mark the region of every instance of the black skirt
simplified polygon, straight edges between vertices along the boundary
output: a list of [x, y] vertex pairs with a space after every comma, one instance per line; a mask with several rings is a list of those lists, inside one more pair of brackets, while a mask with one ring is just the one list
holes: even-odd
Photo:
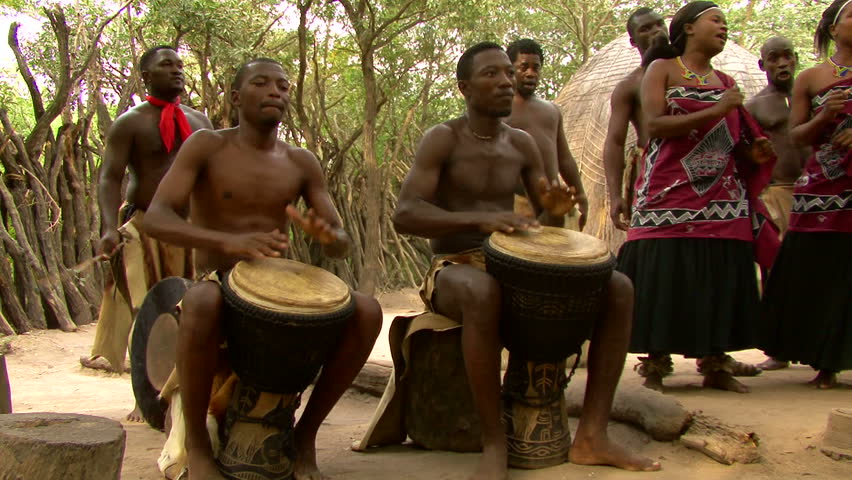
[[751, 348], [757, 345], [757, 331], [759, 316], [759, 293], [751, 243], [737, 240], [693, 238], [639, 239], [625, 243], [619, 253], [618, 270], [629, 276], [635, 285], [634, 316], [630, 353], [674, 353], [696, 358], [714, 354]]
[[769, 277], [763, 304], [763, 337], [761, 345], [767, 354], [782, 360], [796, 361], [821, 370], [838, 371], [852, 369], [852, 233], [830, 232], [788, 232]]

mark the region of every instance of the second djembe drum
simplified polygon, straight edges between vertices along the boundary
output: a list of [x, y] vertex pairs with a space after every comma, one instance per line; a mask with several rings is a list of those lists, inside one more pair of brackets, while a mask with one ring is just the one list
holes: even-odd
[[317, 375], [320, 369], [339, 344], [347, 322], [354, 315], [355, 305], [348, 286], [336, 276], [322, 269], [290, 260], [269, 258], [241, 262], [223, 276], [222, 285], [225, 307], [224, 328], [230, 362], [239, 379], [225, 422], [223, 448], [218, 460], [222, 471], [228, 478], [243, 480], [286, 480], [292, 478], [294, 456], [293, 435], [294, 413], [298, 406], [301, 393]]
[[541, 230], [511, 234], [493, 233], [484, 244], [487, 271], [501, 284], [501, 339], [511, 355], [503, 384], [503, 406], [509, 453], [509, 465], [518, 468], [542, 468], [566, 462], [571, 443], [563, 392], [569, 378], [565, 373], [565, 361], [568, 356], [579, 352], [603, 311], [607, 285], [615, 265], [615, 260], [606, 243], [594, 237], [570, 230], [545, 226]]

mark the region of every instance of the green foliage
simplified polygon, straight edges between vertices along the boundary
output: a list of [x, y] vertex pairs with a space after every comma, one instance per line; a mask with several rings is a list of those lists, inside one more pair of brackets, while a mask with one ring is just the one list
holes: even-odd
[[[464, 107], [454, 76], [457, 59], [466, 47], [487, 39], [504, 45], [521, 37], [534, 38], [545, 48], [544, 76], [538, 94], [544, 98], [554, 98], [578, 68], [606, 44], [625, 32], [627, 16], [640, 6], [652, 7], [668, 18], [686, 2], [680, 0], [534, 0], [527, 2], [487, 0], [136, 0], [110, 23], [100, 38], [91, 64], [83, 64], [99, 23], [118, 8], [121, 2], [102, 0], [60, 1], [69, 40], [71, 70], [87, 70], [64, 99], [56, 99], [62, 63], [46, 8], [56, 9], [56, 0], [0, 0], [0, 16], [22, 12], [43, 22], [40, 32], [20, 36], [21, 48], [47, 106], [53, 99], [65, 104], [52, 126], [72, 125], [74, 151], [89, 158], [80, 178], [95, 179], [105, 131], [116, 117], [144, 98], [145, 90], [137, 64], [139, 56], [149, 47], [162, 44], [175, 45], [184, 61], [187, 86], [183, 101], [207, 114], [216, 129], [234, 125], [234, 113], [228, 99], [233, 75], [243, 62], [260, 56], [279, 60], [291, 76], [291, 111], [280, 131], [287, 141], [311, 149], [327, 172], [330, 191], [358, 247], [349, 260], [334, 272], [352, 279], [366, 264], [383, 264], [389, 282], [416, 284], [427, 247], [393, 235], [387, 213], [394, 205], [394, 196], [426, 128], [462, 114]], [[817, 19], [830, 0], [717, 0], [728, 15], [731, 39], [755, 53], [768, 37], [781, 34], [792, 39], [806, 66], [814, 62], [811, 45]], [[23, 138], [35, 131], [34, 108], [21, 76], [0, 72], [0, 103]], [[368, 93], [375, 93], [378, 112], [368, 120]], [[375, 229], [376, 198], [381, 204], [383, 228]], [[380, 245], [385, 253], [370, 253], [363, 245]], [[365, 151], [375, 146], [374, 163], [366, 161]], [[300, 33], [300, 13], [306, 12], [306, 30]], [[309, 249], [294, 236], [293, 248]], [[374, 133], [367, 139], [365, 125], [375, 125]], [[53, 187], [56, 177], [44, 181]]]
[[17, 87], [19, 83], [12, 72], [4, 71], [0, 71], [0, 108], [4, 108], [7, 112], [13, 127], [17, 132], [28, 132], [34, 125], [34, 121], [32, 107], [29, 99], [24, 92], [20, 91]]
[[[671, 0], [560, 0], [520, 3], [501, 0], [429, 0], [426, 21], [413, 24], [376, 50], [376, 68], [383, 99], [384, 130], [380, 132], [379, 145], [391, 145], [398, 126], [410, 108], [419, 104], [420, 114], [416, 117], [417, 130], [460, 112], [462, 104], [453, 77], [456, 58], [468, 44], [490, 39], [504, 45], [517, 38], [535, 38], [545, 49], [545, 75], [539, 94], [553, 99], [575, 70], [594, 52], [625, 31], [626, 17], [639, 6], [650, 6], [670, 17], [684, 3]], [[125, 88], [133, 88], [125, 82], [129, 76], [139, 76], [133, 65], [144, 49], [157, 44], [178, 44], [188, 68], [188, 102], [207, 111], [217, 126], [227, 124], [221, 96], [230, 89], [230, 81], [239, 64], [252, 57], [267, 56], [280, 60], [293, 75], [298, 69], [298, 46], [295, 31], [299, 20], [296, 0], [152, 0], [134, 5], [109, 26], [100, 43], [100, 79], [108, 107], [114, 109]], [[364, 107], [359, 52], [353, 30], [339, 2], [317, 1], [309, 11], [308, 76], [304, 90], [307, 102], [315, 108], [325, 105], [326, 133], [341, 136], [358, 128]], [[728, 15], [733, 40], [756, 53], [761, 43], [772, 35], [784, 34], [793, 40], [805, 65], [813, 64], [812, 37], [818, 16], [829, 1], [721, 0], [720, 4]], [[47, 99], [52, 95], [58, 66], [52, 33], [45, 27], [34, 41], [21, 45]], [[74, 44], [83, 42], [94, 27], [91, 18], [101, 18], [117, 5], [101, 0], [85, 0], [64, 5]], [[0, 8], [38, 12], [44, 3], [32, 0], [1, 0]], [[379, 19], [394, 12], [403, 0], [372, 1]], [[136, 84], [134, 94], [141, 95], [141, 86]], [[4, 100], [11, 94], [6, 86]], [[20, 114], [17, 121], [27, 126]], [[424, 83], [430, 84], [424, 97]], [[27, 110], [16, 107], [25, 117]], [[318, 94], [327, 97], [321, 103]]]
[[5, 13], [9, 13], [23, 10], [26, 6], [28, 2], [25, 0], [0, 0], [0, 14]]
[[785, 36], [792, 41], [799, 55], [802, 69], [813, 66], [817, 61], [813, 46], [813, 38], [816, 27], [823, 10], [831, 3], [830, 1], [752, 0], [743, 8], [733, 8], [739, 3], [735, 0], [729, 0], [725, 3], [728, 19], [732, 26], [732, 37], [737, 43], [758, 55], [762, 43], [774, 36]]

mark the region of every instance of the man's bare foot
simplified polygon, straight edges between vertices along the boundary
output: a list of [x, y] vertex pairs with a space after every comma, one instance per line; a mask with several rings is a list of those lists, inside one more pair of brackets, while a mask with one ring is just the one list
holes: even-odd
[[663, 392], [663, 385], [662, 376], [658, 374], [654, 373], [645, 376], [645, 381], [643, 382], [643, 386], [650, 389], [660, 392]]
[[484, 445], [479, 464], [476, 470], [468, 480], [508, 480], [508, 460], [505, 442], [499, 445], [490, 446]]
[[751, 389], [734, 378], [732, 374], [721, 370], [716, 371], [704, 374], [704, 379], [703, 386], [706, 387], [730, 391], [738, 393], [749, 393]]
[[128, 422], [139, 423], [144, 423], [145, 420], [139, 407], [137, 403], [131, 412], [127, 414], [126, 419]]
[[210, 452], [197, 452], [187, 451], [188, 476], [188, 480], [226, 480], [219, 470]]
[[115, 372], [112, 366], [107, 359], [101, 356], [97, 355], [93, 355], [89, 356], [80, 356], [80, 364], [84, 367], [96, 370], [100, 370], [110, 372]]
[[815, 378], [808, 383], [818, 389], [831, 389], [837, 386], [838, 384], [835, 372], [830, 371], [826, 370], [820, 370]]
[[769, 357], [763, 362], [757, 365], [757, 367], [763, 370], [768, 371], [784, 369], [789, 367], [790, 363], [786, 361], [782, 361], [777, 359], [773, 357]]
[[[80, 356], [80, 364], [84, 367], [96, 370], [100, 370], [112, 373], [116, 373], [118, 372], [106, 358], [98, 355], [93, 355], [89, 356]], [[130, 373], [130, 369], [129, 365], [125, 363], [123, 370], [123, 373]]]
[[657, 471], [661, 469], [661, 464], [649, 458], [634, 453], [610, 441], [605, 435], [597, 439], [576, 438], [569, 452], [569, 458], [572, 463], [580, 465], [608, 465], [630, 471]]
[[330, 480], [330, 478], [320, 472], [317, 465], [316, 456], [315, 436], [310, 436], [302, 439], [297, 425], [295, 436], [296, 456], [294, 471], [294, 480]]

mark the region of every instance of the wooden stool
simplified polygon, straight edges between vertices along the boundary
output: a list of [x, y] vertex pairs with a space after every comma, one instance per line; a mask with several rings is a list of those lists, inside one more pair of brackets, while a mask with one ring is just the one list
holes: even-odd
[[462, 452], [481, 452], [481, 432], [479, 420], [475, 410], [464, 364], [461, 341], [461, 327], [443, 331], [424, 330], [414, 333], [410, 338], [410, 351], [404, 403], [405, 415], [405, 428], [409, 437], [417, 444], [429, 449]]
[[826, 429], [824, 433], [821, 450], [824, 454], [835, 460], [852, 460], [852, 409], [848, 408], [837, 408], [830, 412]]
[[56, 413], [0, 414], [0, 478], [18, 480], [119, 480], [125, 445], [126, 433], [119, 422], [96, 416]]

